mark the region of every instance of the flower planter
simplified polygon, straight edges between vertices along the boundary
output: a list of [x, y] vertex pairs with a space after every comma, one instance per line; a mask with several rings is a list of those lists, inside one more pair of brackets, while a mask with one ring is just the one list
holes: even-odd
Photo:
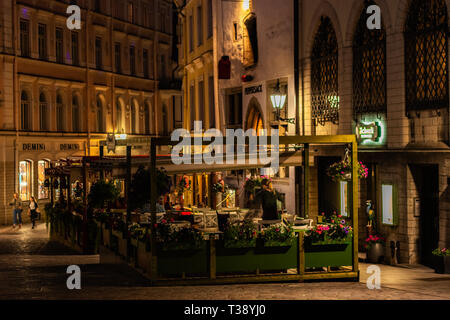
[[285, 247], [292, 246], [296, 238], [292, 238], [286, 241], [265, 240], [264, 241], [264, 247]]
[[[162, 247], [158, 244], [157, 263], [158, 273], [162, 276], [173, 276], [180, 277], [183, 273], [187, 276], [207, 276], [208, 272], [208, 244], [207, 246], [208, 241], [202, 241], [201, 246], [185, 245], [178, 244], [174, 245], [170, 245]], [[150, 255], [149, 251], [146, 255]]]
[[259, 243], [254, 247], [250, 248], [226, 248], [218, 244], [216, 248], [216, 270], [217, 274], [230, 274], [234, 273], [243, 274], [255, 274], [258, 269], [261, 272], [282, 271], [297, 267], [298, 242], [294, 241], [292, 245], [287, 247], [265, 247]]
[[352, 241], [335, 241], [333, 244], [330, 240], [326, 242], [305, 243], [305, 264], [306, 268], [331, 267], [352, 266], [353, 262], [352, 245]]
[[376, 243], [371, 245], [367, 252], [367, 258], [369, 262], [374, 263], [379, 263], [381, 262], [381, 258], [384, 257], [385, 253], [385, 249], [383, 244], [379, 243]]
[[223, 243], [223, 247], [226, 248], [254, 248], [256, 245], [256, 239], [252, 239], [254, 240], [225, 240]]
[[434, 260], [434, 268], [436, 273], [443, 274], [450, 274], [450, 256], [433, 256]]

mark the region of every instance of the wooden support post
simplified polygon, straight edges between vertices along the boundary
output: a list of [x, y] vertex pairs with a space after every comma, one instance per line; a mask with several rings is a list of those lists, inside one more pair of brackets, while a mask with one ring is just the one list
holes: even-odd
[[353, 240], [353, 267], [352, 271], [359, 272], [358, 261], [358, 200], [358, 150], [357, 143], [355, 138], [353, 138], [352, 147], [352, 206]]
[[150, 139], [150, 169], [151, 189], [150, 200], [151, 222], [151, 270], [150, 277], [152, 281], [156, 281], [158, 277], [157, 262], [157, 253], [156, 230], [155, 225], [157, 221], [156, 216], [157, 187], [156, 178], [156, 144], [154, 139]]
[[[104, 154], [104, 147], [105, 146], [101, 145], [100, 144], [99, 149], [100, 160], [103, 160]], [[104, 172], [103, 168], [101, 168], [100, 173], [100, 180], [103, 181], [104, 179]]]
[[298, 233], [298, 269], [297, 271], [300, 276], [303, 276], [305, 273], [305, 260], [304, 241], [304, 233], [305, 232], [301, 231], [299, 232]]
[[84, 210], [83, 215], [83, 252], [87, 254], [88, 245], [87, 247], [88, 241], [88, 223], [87, 218], [88, 220], [87, 213], [87, 172], [86, 159], [87, 158], [83, 157], [83, 170], [82, 174], [83, 186], [83, 206]]
[[216, 279], [216, 251], [215, 240], [214, 236], [210, 235], [209, 238], [209, 275], [210, 279]]
[[304, 219], [309, 217], [309, 178], [310, 174], [309, 153], [309, 144], [304, 144], [304, 149], [303, 156], [304, 162], [303, 160], [304, 166], [304, 183], [303, 181], [304, 187], [304, 206], [303, 211], [304, 209], [303, 215]]
[[[126, 171], [126, 205], [127, 203], [126, 210], [126, 227], [128, 228], [129, 225], [131, 220], [131, 209], [129, 200], [130, 198], [131, 173], [131, 146], [127, 146], [126, 153], [127, 151], [126, 166], [127, 164]], [[128, 237], [126, 238], [127, 246], [126, 254], [127, 262], [130, 257], [129, 256], [130, 238]]]

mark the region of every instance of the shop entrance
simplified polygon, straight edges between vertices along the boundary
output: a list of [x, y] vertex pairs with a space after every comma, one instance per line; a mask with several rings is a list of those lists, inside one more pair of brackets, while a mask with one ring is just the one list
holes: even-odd
[[411, 170], [419, 198], [420, 202], [419, 233], [419, 258], [421, 264], [432, 267], [433, 263], [431, 252], [438, 247], [439, 235], [439, 194], [438, 181], [439, 183], [438, 165], [410, 165]]
[[333, 181], [327, 174], [327, 168], [334, 163], [343, 160], [339, 157], [317, 157], [318, 171], [318, 192], [319, 214], [323, 212], [330, 214], [335, 211], [339, 213], [339, 183]]

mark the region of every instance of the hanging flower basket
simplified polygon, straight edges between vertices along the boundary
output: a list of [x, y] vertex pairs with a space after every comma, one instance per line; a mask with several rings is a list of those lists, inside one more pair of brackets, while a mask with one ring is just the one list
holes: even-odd
[[[344, 160], [333, 164], [329, 167], [327, 171], [327, 175], [330, 176], [333, 181], [347, 181], [351, 180], [352, 176], [352, 169], [351, 164], [348, 160]], [[366, 179], [368, 176], [368, 169], [362, 162], [358, 162], [357, 167], [358, 179]]]

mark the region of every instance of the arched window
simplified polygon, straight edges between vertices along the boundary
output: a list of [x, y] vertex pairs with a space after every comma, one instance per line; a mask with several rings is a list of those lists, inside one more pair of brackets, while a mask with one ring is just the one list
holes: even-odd
[[21, 96], [21, 129], [24, 130], [31, 130], [31, 123], [30, 104], [30, 100], [29, 96], [26, 91], [22, 91]]
[[321, 17], [321, 23], [315, 37], [311, 57], [311, 89], [312, 93], [311, 102], [311, 115], [315, 125], [319, 124], [323, 124], [328, 121], [337, 123], [339, 119], [339, 104], [338, 81], [338, 47], [336, 35], [330, 19], [327, 17]]
[[447, 63], [448, 57], [448, 17], [446, 5], [444, 0], [413, 0], [410, 5], [405, 28], [405, 45], [406, 109], [407, 113], [417, 110], [448, 108], [449, 104], [448, 83], [448, 67]]
[[381, 30], [376, 29], [370, 30], [367, 27], [367, 7], [376, 3], [372, 1], [368, 1], [361, 13], [353, 41], [353, 111], [355, 119], [359, 115], [370, 113], [386, 113], [386, 34], [383, 26]]
[[116, 131], [119, 133], [124, 133], [125, 131], [123, 124], [123, 103], [121, 99], [121, 98], [118, 97], [116, 101]]
[[167, 106], [164, 104], [163, 103], [162, 114], [162, 121], [163, 126], [162, 135], [164, 136], [168, 136], [169, 132], [168, 114], [167, 110]]
[[45, 93], [41, 91], [39, 99], [39, 109], [40, 129], [42, 131], [49, 131], [49, 120], [48, 105]]
[[102, 99], [99, 94], [97, 97], [97, 108], [96, 112], [97, 114], [96, 131], [99, 132], [104, 132], [104, 128], [103, 123], [104, 123], [103, 114], [103, 103]]
[[78, 96], [75, 93], [72, 98], [72, 131], [75, 132], [79, 132], [81, 131], [80, 120], [80, 108]]
[[150, 118], [150, 104], [147, 100], [145, 103], [145, 117], [144, 121], [145, 129], [145, 134], [149, 135], [151, 131], [150, 124], [151, 119]]
[[57, 127], [57, 131], [64, 131], [65, 129], [64, 118], [65, 120], [64, 113], [64, 108], [63, 99], [61, 95], [59, 94], [57, 94], [56, 103], [56, 115]]

